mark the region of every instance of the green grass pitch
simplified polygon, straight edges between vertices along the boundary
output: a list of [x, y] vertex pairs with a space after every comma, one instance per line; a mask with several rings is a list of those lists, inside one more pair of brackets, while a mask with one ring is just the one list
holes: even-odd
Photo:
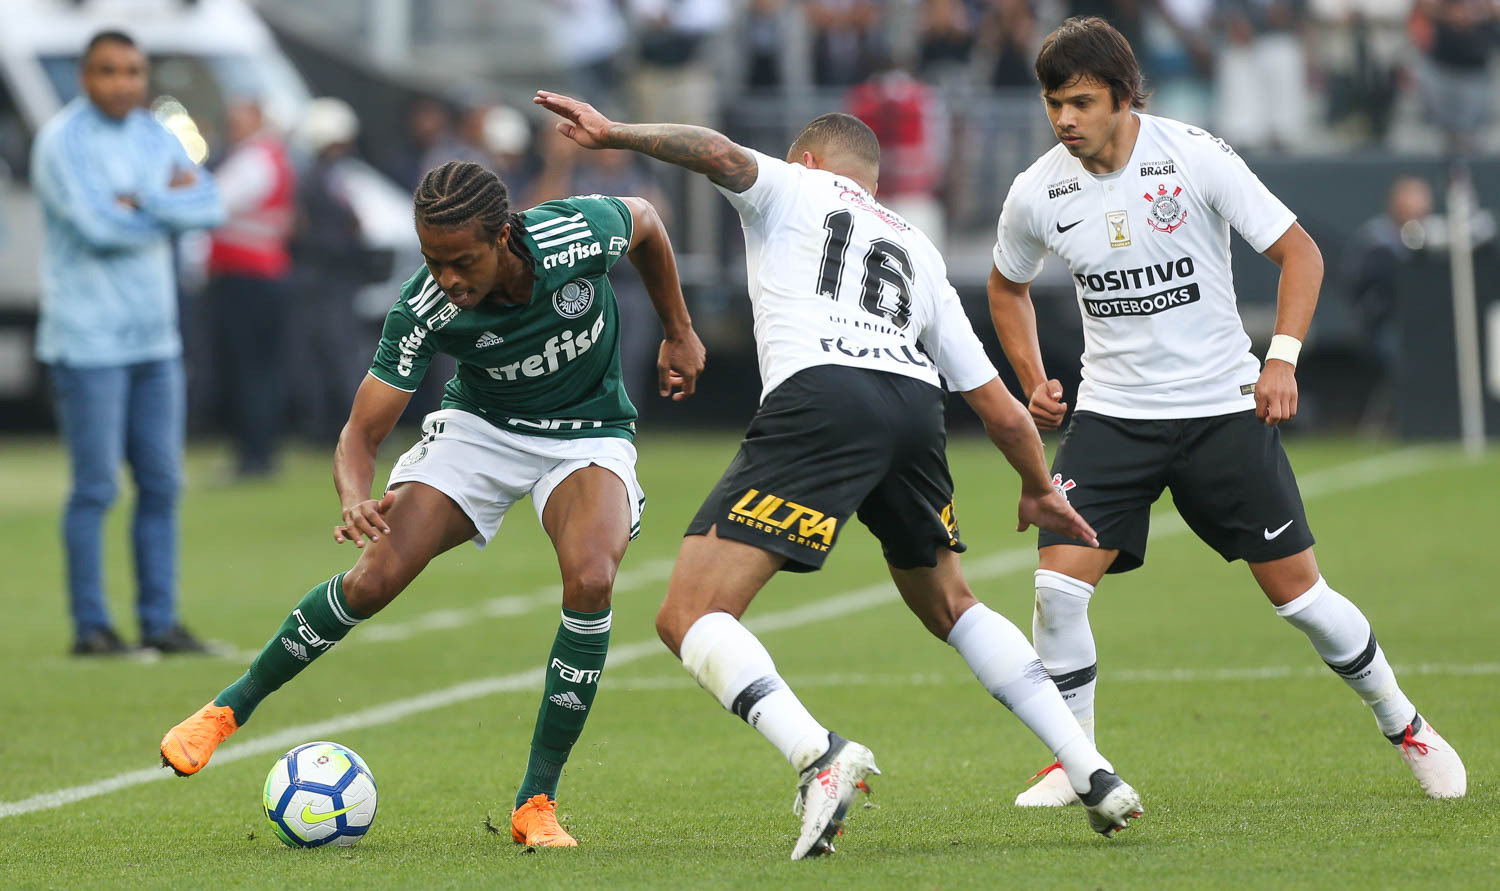
[[[747, 614], [788, 680], [823, 723], [873, 748], [884, 771], [830, 858], [791, 864], [793, 773], [766, 742], [711, 701], [654, 639], [652, 620], [682, 528], [733, 452], [734, 437], [644, 435], [639, 443], [648, 502], [644, 533], [628, 553], [616, 599], [612, 657], [591, 720], [562, 780], [559, 814], [583, 847], [529, 854], [484, 827], [487, 814], [503, 829], [524, 762], [537, 704], [537, 675], [558, 620], [556, 563], [527, 503], [514, 512], [485, 553], [466, 546], [438, 559], [400, 599], [264, 705], [203, 774], [184, 781], [153, 771], [160, 734], [234, 678], [307, 588], [353, 563], [354, 549], [331, 543], [336, 510], [325, 453], [295, 453], [275, 483], [234, 487], [215, 484], [223, 453], [194, 449], [182, 518], [182, 617], [197, 632], [235, 647], [239, 656], [142, 661], [70, 660], [57, 527], [67, 470], [52, 440], [0, 442], [4, 612], [0, 633], [0, 887], [801, 887], [916, 888], [1061, 887], [1494, 887], [1500, 872], [1500, 711], [1496, 707], [1500, 610], [1492, 574], [1500, 452], [1469, 461], [1455, 450], [1298, 439], [1288, 446], [1305, 489], [1324, 575], [1366, 611], [1411, 696], [1466, 758], [1470, 794], [1462, 801], [1427, 801], [1361, 704], [1263, 600], [1243, 565], [1227, 565], [1183, 530], [1163, 503], [1144, 570], [1106, 580], [1091, 610], [1100, 653], [1100, 746], [1144, 796], [1146, 817], [1111, 841], [1088, 832], [1081, 809], [1020, 811], [1010, 801], [1049, 755], [897, 601], [869, 533], [851, 527], [821, 574], [778, 577]], [[381, 789], [372, 832], [354, 849], [288, 850], [260, 814], [260, 788], [276, 754], [312, 738], [333, 738], [365, 756]], [[1013, 533], [1015, 477], [985, 442], [961, 438], [951, 446], [967, 565], [977, 595], [1029, 632], [1034, 536]], [[134, 637], [125, 495], [109, 523], [111, 603], [122, 631]], [[382, 457], [391, 461], [412, 435], [400, 430]], [[95, 783], [88, 795], [44, 796]]]

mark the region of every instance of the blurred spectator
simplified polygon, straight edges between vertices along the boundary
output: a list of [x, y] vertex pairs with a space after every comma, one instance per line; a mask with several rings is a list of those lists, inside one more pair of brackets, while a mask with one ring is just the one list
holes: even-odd
[[83, 95], [66, 104], [41, 130], [32, 148], [33, 184], [45, 210], [41, 305], [36, 344], [37, 357], [48, 365], [60, 427], [69, 452], [73, 480], [63, 520], [74, 656], [103, 655], [126, 651], [108, 615], [102, 575], [102, 523], [117, 494], [116, 478], [122, 458], [130, 464], [137, 491], [132, 530], [141, 644], [169, 654], [205, 649], [177, 620], [177, 503], [181, 487], [185, 397], [171, 240], [176, 231], [217, 225], [225, 216], [212, 179], [188, 158], [178, 141], [142, 108], [147, 92], [147, 60], [126, 34], [105, 30], [91, 39], [80, 60]]
[[484, 145], [484, 128], [489, 106], [482, 104], [473, 104], [463, 111], [456, 130], [446, 131], [422, 156], [418, 165], [419, 169], [418, 180], [428, 171], [450, 161], [463, 161], [476, 163], [487, 168], [493, 167], [493, 161]]
[[860, 82], [868, 76], [874, 54], [885, 47], [883, 28], [886, 11], [884, 0], [808, 0], [804, 8], [813, 36], [813, 77], [817, 86], [849, 86]]
[[993, 57], [989, 79], [991, 85], [998, 88], [1038, 88], [1034, 67], [1034, 63], [1039, 44], [1036, 18], [1027, 0], [991, 0], [980, 26], [980, 41]]
[[1146, 7], [1142, 21], [1142, 44], [1132, 44], [1141, 62], [1148, 89], [1154, 89], [1150, 109], [1152, 113], [1175, 119], [1194, 121], [1213, 119], [1210, 110], [1211, 81], [1214, 65], [1212, 33], [1215, 0], [1156, 0]]
[[485, 110], [481, 125], [481, 144], [491, 160], [485, 165], [502, 178], [513, 195], [525, 195], [537, 173], [528, 153], [532, 142], [531, 127], [524, 114], [514, 108], [504, 105], [495, 105]]
[[1365, 410], [1361, 427], [1386, 429], [1392, 420], [1392, 378], [1399, 351], [1397, 271], [1425, 242], [1424, 223], [1434, 212], [1432, 189], [1426, 181], [1414, 176], [1405, 176], [1396, 180], [1391, 187], [1385, 212], [1364, 222], [1350, 238], [1343, 259], [1343, 283], [1364, 342], [1368, 343], [1379, 368], [1380, 379], [1373, 388]]
[[571, 94], [584, 97], [597, 107], [608, 107], [617, 102], [621, 72], [620, 59], [630, 35], [620, 6], [626, 0], [544, 0], [544, 4], [551, 12], [549, 19], [553, 29], [553, 56], [569, 75]]
[[1215, 103], [1218, 112], [1214, 132], [1239, 148], [1284, 150], [1299, 143], [1308, 131], [1308, 63], [1304, 46], [1306, 10], [1303, 0], [1221, 0], [1224, 43], [1217, 60]]
[[1145, 28], [1147, 10], [1158, 5], [1158, 0], [1067, 0], [1067, 16], [1082, 17], [1096, 16], [1108, 20], [1126, 39], [1139, 55], [1145, 46]]
[[975, 39], [978, 18], [963, 0], [923, 0], [919, 12], [918, 57], [917, 70], [927, 82], [945, 83], [966, 77]]
[[627, 0], [632, 25], [638, 36], [638, 53], [631, 79], [632, 112], [639, 121], [674, 121], [712, 127], [718, 126], [719, 108], [718, 81], [708, 55], [709, 40], [729, 23], [730, 13], [729, 0]]
[[358, 119], [349, 105], [336, 98], [314, 99], [305, 110], [297, 136], [314, 158], [298, 179], [296, 195], [296, 221], [292, 240], [294, 313], [296, 323], [289, 333], [291, 348], [288, 363], [291, 379], [296, 381], [288, 400], [295, 426], [311, 441], [330, 444], [337, 438], [375, 345], [373, 339], [366, 336], [355, 322], [355, 297], [359, 288], [385, 272], [371, 269], [371, 258], [364, 247], [359, 220], [352, 205], [346, 183], [344, 162], [350, 157], [358, 131]]
[[[585, 151], [550, 127], [540, 137], [544, 165], [524, 206], [529, 207], [546, 201], [578, 195], [595, 194], [641, 197], [651, 202], [662, 216], [664, 225], [670, 230], [673, 224], [658, 182], [643, 165], [641, 156], [632, 152], [616, 150]], [[643, 284], [631, 263], [617, 265], [609, 278], [617, 297], [620, 321], [620, 344], [622, 376], [631, 400], [643, 417], [654, 408], [657, 383], [656, 360], [661, 337], [660, 323]]]
[[1347, 140], [1355, 144], [1384, 143], [1389, 132], [1397, 95], [1398, 75], [1410, 50], [1405, 28], [1411, 5], [1409, 0], [1309, 0], [1313, 24], [1307, 35], [1306, 53], [1317, 63], [1316, 77], [1321, 78], [1326, 97], [1328, 123], [1349, 131]]
[[432, 98], [419, 98], [412, 103], [407, 111], [405, 141], [390, 151], [381, 163], [381, 168], [398, 183], [413, 191], [426, 171], [422, 164], [434, 147], [451, 139], [452, 116], [447, 106]]
[[948, 118], [937, 90], [913, 78], [901, 65], [891, 62], [880, 64], [880, 71], [850, 91], [847, 110], [873, 129], [881, 148], [881, 172], [878, 199], [928, 236], [941, 252], [945, 242], [946, 216], [938, 195], [948, 147]]
[[786, 39], [784, 12], [786, 5], [785, 0], [749, 0], [745, 15], [743, 44], [746, 52], [745, 85], [751, 91], [779, 88], [784, 82], [783, 63], [783, 51]]
[[1497, 12], [1494, 0], [1417, 0], [1417, 16], [1413, 18], [1414, 41], [1423, 51], [1423, 63], [1419, 68], [1424, 105], [1430, 117], [1443, 131], [1450, 154], [1466, 156], [1474, 152], [1478, 135], [1490, 118], [1493, 100], [1488, 69], [1489, 59], [1497, 40]]
[[228, 154], [214, 172], [228, 219], [212, 233], [208, 267], [210, 280], [204, 295], [212, 314], [219, 391], [235, 447], [235, 476], [241, 480], [269, 476], [274, 470], [278, 434], [283, 420], [289, 303], [287, 281], [292, 264], [288, 244], [293, 225], [295, 181], [284, 140], [266, 126], [260, 105], [252, 99], [232, 102], [227, 113]]

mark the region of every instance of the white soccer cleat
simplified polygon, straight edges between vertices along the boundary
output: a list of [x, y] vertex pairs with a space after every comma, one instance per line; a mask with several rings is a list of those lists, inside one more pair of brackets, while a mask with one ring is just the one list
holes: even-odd
[[1015, 798], [1014, 805], [1021, 807], [1059, 807], [1080, 804], [1080, 800], [1076, 792], [1072, 787], [1060, 762], [1055, 762], [1037, 773], [1032, 779], [1032, 784]]
[[1466, 795], [1466, 770], [1456, 751], [1418, 714], [1412, 724], [1408, 725], [1398, 745], [1399, 753], [1417, 779], [1425, 794], [1433, 798], [1458, 798]]
[[1104, 836], [1109, 837], [1128, 826], [1128, 821], [1139, 817], [1143, 814], [1139, 793], [1115, 774], [1102, 768], [1095, 771], [1090, 777], [1091, 785], [1090, 790], [1079, 797], [1086, 809], [1090, 827]]
[[801, 773], [793, 810], [802, 817], [801, 833], [789, 859], [796, 860], [834, 852], [832, 839], [841, 832], [846, 814], [857, 791], [871, 792], [865, 780], [867, 775], [880, 773], [869, 748], [829, 733], [830, 747], [826, 753]]

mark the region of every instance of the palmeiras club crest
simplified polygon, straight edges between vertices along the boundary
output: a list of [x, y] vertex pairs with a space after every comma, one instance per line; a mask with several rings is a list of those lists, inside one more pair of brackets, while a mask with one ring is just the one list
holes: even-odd
[[1068, 498], [1067, 492], [1076, 487], [1076, 483], [1072, 478], [1064, 481], [1059, 473], [1054, 473], [1051, 479], [1051, 484], [1055, 491], [1067, 500]]
[[553, 294], [554, 307], [559, 314], [570, 319], [580, 317], [590, 308], [594, 295], [594, 286], [586, 279], [575, 279], [567, 282]]
[[1169, 195], [1166, 184], [1159, 184], [1154, 196], [1149, 192], [1144, 194], [1144, 198], [1151, 203], [1152, 207], [1147, 219], [1148, 226], [1162, 232], [1171, 233], [1185, 222], [1188, 211], [1176, 197], [1182, 192], [1182, 187], [1177, 185]]

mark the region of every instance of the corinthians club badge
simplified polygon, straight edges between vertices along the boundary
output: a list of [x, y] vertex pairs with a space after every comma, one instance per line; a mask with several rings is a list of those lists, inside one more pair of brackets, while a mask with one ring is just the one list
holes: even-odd
[[1148, 192], [1143, 197], [1153, 205], [1146, 221], [1150, 227], [1162, 232], [1171, 233], [1185, 222], [1188, 211], [1176, 197], [1182, 192], [1182, 187], [1177, 186], [1169, 195], [1165, 184], [1159, 184], [1155, 197]]

